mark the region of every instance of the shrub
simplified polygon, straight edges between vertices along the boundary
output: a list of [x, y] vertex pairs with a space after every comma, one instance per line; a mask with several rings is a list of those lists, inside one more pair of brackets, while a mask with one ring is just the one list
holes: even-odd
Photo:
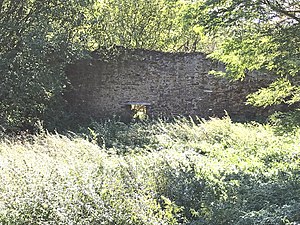
[[[255, 124], [240, 124], [232, 123], [229, 118], [195, 122], [188, 120], [178, 120], [170, 123], [158, 121], [147, 124], [126, 125], [116, 122], [98, 123], [93, 135], [99, 139], [103, 138], [117, 144], [113, 148], [73, 135], [66, 136], [46, 133], [21, 139], [3, 138], [0, 144], [0, 220], [0, 224], [141, 224], [188, 224], [192, 225], [209, 224], [298, 224], [300, 220], [300, 173], [299, 169], [300, 161], [300, 131], [278, 137], [272, 127]], [[137, 147], [136, 142], [125, 139], [132, 139], [136, 136], [142, 140], [147, 140]], [[126, 151], [117, 148], [129, 147]]]

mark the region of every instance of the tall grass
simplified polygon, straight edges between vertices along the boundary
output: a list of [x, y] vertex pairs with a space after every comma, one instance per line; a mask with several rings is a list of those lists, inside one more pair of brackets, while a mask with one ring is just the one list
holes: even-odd
[[184, 119], [168, 122], [159, 121], [149, 123], [125, 124], [115, 121], [108, 121], [101, 123], [95, 123], [85, 130], [85, 135], [73, 135], [43, 134], [23, 139], [2, 139], [0, 146], [0, 224], [134, 224], [138, 225], [171, 224], [209, 225], [216, 224], [288, 224], [300, 224], [300, 131], [278, 136], [271, 127], [258, 124], [246, 124], [232, 123], [229, 118], [206, 121], [196, 121]]

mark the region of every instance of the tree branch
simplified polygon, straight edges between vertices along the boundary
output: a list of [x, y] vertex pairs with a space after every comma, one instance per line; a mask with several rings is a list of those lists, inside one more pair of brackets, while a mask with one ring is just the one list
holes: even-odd
[[300, 23], [300, 17], [298, 17], [297, 18], [296, 13], [299, 12], [298, 10], [294, 11], [284, 10], [282, 5], [281, 5], [277, 2], [276, 2], [277, 4], [276, 5], [271, 2], [269, 1], [271, 0], [263, 0], [262, 2], [268, 6], [273, 10], [278, 13], [286, 16], [290, 18], [295, 20]]

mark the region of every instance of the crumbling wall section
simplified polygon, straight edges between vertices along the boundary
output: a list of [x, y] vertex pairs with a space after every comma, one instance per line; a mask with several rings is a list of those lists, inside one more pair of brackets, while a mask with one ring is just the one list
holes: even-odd
[[265, 87], [271, 82], [271, 78], [266, 76], [252, 75], [241, 81], [231, 81], [211, 75], [208, 71], [221, 69], [224, 67], [220, 63], [214, 62], [201, 53], [166, 53], [153, 51], [139, 50], [124, 50], [118, 52], [117, 56], [108, 60], [99, 54], [94, 53], [92, 59], [79, 61], [75, 64], [68, 67], [67, 74], [72, 84], [69, 93], [66, 95], [72, 109], [82, 115], [93, 117], [105, 117], [115, 115], [126, 115], [125, 106], [127, 102], [145, 102], [150, 104], [151, 115], [156, 116], [197, 115], [201, 117], [218, 116], [223, 116], [225, 109], [231, 117], [244, 117], [249, 119], [265, 115], [266, 111], [251, 106], [245, 105], [247, 95], [261, 87]]

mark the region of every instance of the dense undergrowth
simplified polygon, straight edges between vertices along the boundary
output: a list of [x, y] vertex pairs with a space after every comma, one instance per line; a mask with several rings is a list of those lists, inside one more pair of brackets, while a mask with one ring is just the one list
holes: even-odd
[[178, 120], [173, 122], [158, 121], [149, 123], [124, 124], [115, 120], [92, 124], [89, 129], [83, 129], [86, 135], [63, 135], [42, 133], [38, 135], [20, 139], [2, 138], [0, 145], [0, 224], [105, 224], [109, 225], [130, 224], [138, 225], [175, 224], [206, 225], [222, 224], [251, 225], [264, 224], [273, 225], [288, 224], [292, 225], [300, 224], [300, 131], [296, 130], [280, 135], [270, 126], [253, 123], [244, 124], [231, 122], [229, 118], [206, 121]]

